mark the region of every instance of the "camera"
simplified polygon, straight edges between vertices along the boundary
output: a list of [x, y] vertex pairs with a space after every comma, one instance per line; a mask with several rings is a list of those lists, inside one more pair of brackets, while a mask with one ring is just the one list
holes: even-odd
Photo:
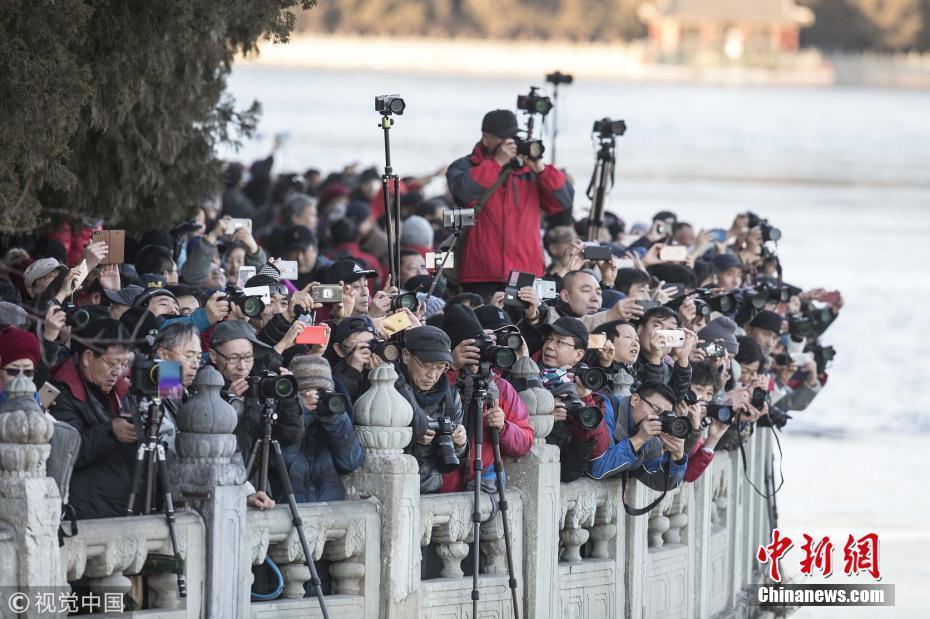
[[296, 379], [291, 375], [280, 376], [272, 371], [265, 370], [257, 375], [247, 377], [247, 381], [249, 385], [248, 393], [250, 398], [257, 399], [273, 399], [282, 400], [295, 398], [298, 390]]
[[593, 368], [583, 363], [578, 365], [574, 369], [574, 376], [588, 389], [592, 391], [599, 391], [605, 388], [608, 382], [608, 375], [604, 369], [596, 367]]
[[626, 128], [625, 121], [621, 120], [614, 121], [606, 117], [602, 119], [595, 121], [591, 132], [599, 134], [601, 139], [610, 138], [614, 136], [620, 136], [624, 135]]
[[806, 348], [808, 352], [813, 352], [818, 374], [822, 374], [826, 369], [828, 363], [834, 360], [836, 353], [834, 346], [823, 346], [818, 342]]
[[545, 147], [541, 140], [523, 140], [518, 138], [514, 138], [517, 150], [517, 154], [532, 160], [537, 160], [541, 159], [545, 151]]
[[597, 261], [610, 261], [614, 257], [610, 247], [597, 244], [585, 244], [582, 250], [582, 256], [584, 260]]
[[695, 303], [699, 300], [707, 304], [710, 310], [723, 314], [727, 314], [736, 310], [738, 301], [735, 294], [731, 293], [726, 293], [714, 295], [706, 288], [702, 288], [695, 291], [699, 296]]
[[569, 74], [564, 74], [558, 71], [546, 75], [546, 81], [556, 86], [563, 85], [569, 85], [573, 83], [573, 75]]
[[381, 95], [375, 97], [375, 111], [384, 115], [389, 115], [393, 114], [400, 115], [404, 113], [406, 105], [403, 99], [398, 94], [394, 94], [390, 95]]
[[706, 358], [721, 358], [725, 356], [726, 350], [724, 345], [721, 339], [715, 339], [714, 341], [706, 342], [701, 348], [704, 350]]
[[814, 333], [814, 325], [812, 320], [808, 317], [797, 314], [791, 314], [788, 316], [789, 332], [791, 339], [797, 342], [801, 342], [807, 337]]
[[478, 348], [481, 356], [481, 361], [489, 363], [494, 367], [505, 370], [511, 368], [517, 360], [517, 353], [515, 349], [511, 347], [499, 345], [496, 337], [486, 334], [483, 332], [475, 338], [474, 346]]
[[387, 362], [394, 363], [400, 358], [401, 348], [399, 344], [389, 340], [375, 339], [370, 342], [370, 348], [371, 352]]
[[692, 431], [692, 427], [687, 417], [676, 416], [673, 411], [664, 411], [657, 416], [661, 424], [662, 432], [669, 434], [677, 438], [683, 439], [688, 437]]
[[260, 296], [252, 296], [246, 295], [242, 289], [233, 285], [227, 285], [225, 290], [226, 296], [226, 300], [239, 307], [243, 314], [249, 318], [253, 318], [261, 315], [265, 308], [265, 305]]
[[345, 395], [334, 391], [326, 390], [319, 390], [318, 393], [319, 400], [315, 412], [318, 417], [329, 418], [342, 413], [346, 411], [348, 407], [348, 402]]
[[400, 293], [392, 296], [390, 302], [390, 307], [391, 311], [394, 311], [402, 309], [408, 309], [414, 313], [418, 309], [419, 303], [415, 292], [406, 292], [404, 293]]
[[778, 284], [777, 282], [766, 279], [758, 282], [755, 288], [758, 293], [764, 295], [769, 302], [780, 303], [785, 303], [789, 301], [791, 296], [791, 286], [784, 284]]
[[523, 342], [522, 337], [519, 333], [513, 332], [503, 331], [501, 332], [497, 332], [494, 336], [498, 345], [516, 350], [519, 350], [522, 346]]
[[778, 242], [782, 235], [781, 230], [771, 225], [767, 219], [760, 218], [759, 216], [751, 212], [747, 213], [749, 220], [748, 224], [750, 228], [760, 228], [762, 233], [763, 242], [773, 241]]
[[144, 396], [154, 397], [158, 395], [159, 377], [158, 359], [144, 359], [135, 363], [133, 367], [130, 379], [131, 384], [134, 391]]
[[558, 401], [562, 403], [566, 410], [567, 416], [575, 419], [581, 427], [587, 430], [592, 430], [598, 428], [603, 419], [603, 415], [597, 407], [592, 406], [588, 406], [582, 402], [577, 393], [575, 385], [571, 383], [557, 383], [551, 391]]
[[444, 209], [442, 215], [443, 228], [461, 229], [467, 227], [471, 227], [475, 225], [475, 210], [472, 208], [454, 208], [450, 209]]
[[451, 436], [454, 429], [455, 425], [449, 417], [445, 416], [442, 416], [428, 421], [427, 427], [436, 433], [434, 441], [437, 451], [437, 460], [438, 467], [441, 473], [446, 474], [453, 472], [458, 468], [459, 462]]
[[712, 311], [710, 305], [705, 301], [701, 299], [694, 299], [696, 314], [699, 317], [709, 317]]
[[80, 330], [86, 327], [91, 321], [91, 315], [89, 311], [78, 306], [74, 302], [66, 301], [59, 306], [59, 311], [66, 313], [66, 324], [76, 330]]
[[311, 287], [311, 297], [314, 303], [338, 303], [342, 302], [343, 294], [342, 286], [338, 284], [330, 284], [326, 285], [319, 285]]
[[548, 114], [554, 106], [549, 97], [539, 94], [539, 87], [532, 86], [528, 95], [519, 95], [517, 99], [517, 108], [531, 114], [540, 114], [544, 116]]
[[759, 387], [755, 387], [753, 391], [751, 399], [751, 405], [758, 410], [761, 410], [764, 406], [766, 402], [768, 397], [768, 392], [764, 389]]
[[824, 307], [812, 307], [807, 311], [806, 315], [810, 320], [813, 326], [817, 329], [821, 331], [825, 329], [832, 322], [835, 317], [831, 307], [826, 306]]
[[735, 415], [731, 406], [719, 403], [711, 402], [706, 405], [706, 413], [708, 418], [714, 419], [724, 424], [729, 425], [733, 422]]

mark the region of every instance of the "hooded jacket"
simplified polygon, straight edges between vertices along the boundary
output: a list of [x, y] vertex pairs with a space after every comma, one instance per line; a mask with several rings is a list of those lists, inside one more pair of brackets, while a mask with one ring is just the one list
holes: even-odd
[[[515, 169], [510, 176], [489, 198], [481, 210], [475, 225], [466, 235], [458, 271], [461, 283], [506, 281], [511, 271], [528, 272], [538, 276], [542, 274], [544, 267], [540, 230], [542, 213], [551, 214], [571, 210], [574, 194], [573, 188], [561, 171], [548, 164], [539, 175], [525, 166]], [[472, 207], [485, 191], [495, 183], [504, 168], [478, 143], [471, 155], [458, 159], [449, 166], [446, 176], [449, 188], [457, 204], [464, 207]]]

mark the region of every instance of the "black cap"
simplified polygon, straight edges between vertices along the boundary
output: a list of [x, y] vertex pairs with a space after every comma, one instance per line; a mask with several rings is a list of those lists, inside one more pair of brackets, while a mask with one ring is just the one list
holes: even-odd
[[588, 331], [582, 322], [575, 318], [567, 316], [562, 316], [553, 323], [544, 325], [540, 330], [543, 336], [547, 337], [552, 331], [560, 335], [572, 337], [575, 343], [575, 347], [579, 349], [587, 349], [588, 345]]
[[342, 320], [335, 328], [332, 333], [331, 340], [334, 343], [341, 343], [348, 337], [353, 334], [367, 331], [376, 334], [374, 326], [370, 318], [366, 315], [354, 316]]
[[239, 320], [226, 320], [217, 324], [212, 331], [210, 339], [210, 347], [215, 349], [218, 346], [230, 341], [238, 339], [246, 339], [253, 343], [253, 349], [256, 355], [263, 353], [271, 349], [269, 346], [257, 338], [254, 328], [250, 326], [247, 322]]
[[282, 236], [282, 246], [284, 251], [297, 250], [306, 250], [309, 246], [317, 244], [317, 239], [313, 232], [305, 226], [301, 225], [291, 225], [284, 229]]
[[474, 312], [482, 327], [487, 329], [496, 330], [509, 326], [513, 326], [513, 323], [508, 314], [502, 309], [495, 305], [484, 305], [475, 309]]
[[104, 294], [112, 303], [120, 305], [131, 306], [138, 295], [144, 292], [144, 289], [140, 286], [131, 284], [120, 290], [116, 291], [108, 290], [103, 290]]
[[770, 331], [777, 335], [781, 334], [781, 330], [783, 318], [780, 314], [769, 310], [763, 310], [753, 318], [749, 325], [753, 327]]
[[483, 328], [472, 309], [463, 304], [455, 304], [445, 310], [442, 326], [442, 330], [449, 336], [452, 349], [464, 340], [476, 338], [482, 333]]
[[404, 290], [411, 292], [428, 292], [432, 282], [432, 276], [424, 274], [425, 275], [417, 275], [409, 278], [403, 286]]
[[158, 296], [167, 296], [173, 299], [177, 300], [174, 294], [166, 288], [155, 287], [151, 287], [139, 293], [134, 298], [132, 304], [133, 306], [142, 307], [146, 307], [150, 300]]
[[503, 110], [499, 109], [487, 113], [484, 117], [482, 123], [482, 132], [491, 134], [501, 138], [512, 138], [520, 131], [515, 114], [509, 110]]
[[439, 328], [427, 325], [410, 329], [404, 332], [404, 348], [425, 362], [443, 361], [452, 364], [451, 343], [449, 336]]
[[320, 278], [320, 284], [337, 284], [341, 281], [345, 284], [350, 284], [364, 277], [371, 277], [376, 275], [376, 271], [367, 269], [358, 262], [350, 258], [345, 258], [337, 261], [322, 271]]

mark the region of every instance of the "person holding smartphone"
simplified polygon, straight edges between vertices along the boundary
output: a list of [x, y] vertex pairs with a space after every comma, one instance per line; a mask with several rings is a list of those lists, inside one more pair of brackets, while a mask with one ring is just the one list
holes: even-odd
[[40, 349], [38, 339], [30, 332], [14, 327], [7, 327], [0, 330], [0, 364], [2, 364], [2, 382], [3, 390], [0, 394], [0, 402], [6, 401], [9, 386], [16, 377], [22, 375], [31, 381], [35, 380], [37, 368], [40, 362]]

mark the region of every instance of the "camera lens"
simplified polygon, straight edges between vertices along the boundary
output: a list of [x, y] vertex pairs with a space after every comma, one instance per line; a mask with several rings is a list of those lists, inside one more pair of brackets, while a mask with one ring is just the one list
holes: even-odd
[[601, 422], [603, 417], [601, 412], [598, 408], [591, 406], [585, 406], [578, 412], [577, 417], [578, 421], [583, 428], [587, 430], [592, 430], [598, 428]]
[[492, 350], [493, 364], [497, 367], [503, 369], [508, 369], [514, 365], [517, 359], [516, 353], [513, 348], [505, 347], [493, 347]]
[[242, 302], [240, 306], [244, 314], [250, 318], [258, 316], [262, 313], [265, 307], [264, 302], [258, 297], [246, 297]]
[[415, 312], [419, 305], [419, 301], [418, 301], [415, 293], [408, 292], [408, 293], [399, 294], [393, 297], [391, 301], [391, 306], [392, 310], [403, 309], [408, 309], [411, 311]]
[[522, 347], [522, 339], [520, 335], [515, 333], [502, 333], [497, 335], [497, 341], [499, 345], [508, 347], [516, 350]]
[[76, 330], [82, 330], [91, 322], [91, 314], [85, 309], [78, 308], [69, 316], [67, 322]]
[[600, 368], [587, 368], [578, 373], [583, 385], [588, 389], [592, 391], [599, 391], [605, 388], [608, 381], [608, 377], [605, 371]]

